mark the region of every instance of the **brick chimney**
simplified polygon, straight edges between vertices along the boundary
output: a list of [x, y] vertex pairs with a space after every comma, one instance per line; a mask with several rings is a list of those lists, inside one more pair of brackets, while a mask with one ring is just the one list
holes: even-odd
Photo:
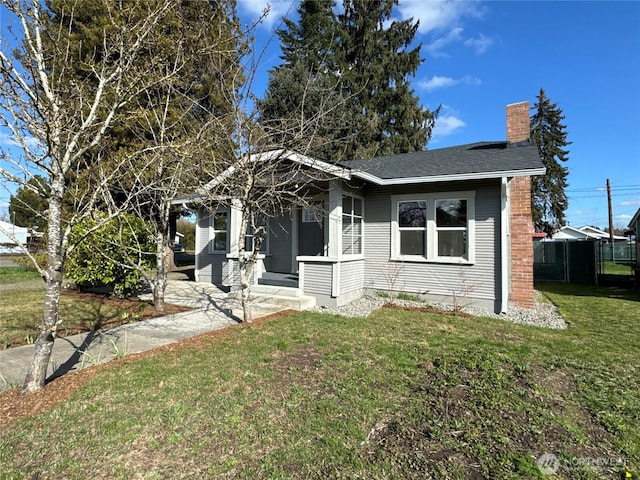
[[525, 141], [530, 138], [530, 112], [528, 100], [523, 102], [511, 104], [506, 106], [506, 113], [507, 141], [513, 143]]
[[[531, 209], [531, 180], [529, 176], [509, 178], [510, 230], [510, 285], [509, 302], [520, 308], [534, 308], [533, 270], [533, 248], [532, 241], [533, 227]], [[512, 143], [522, 142], [530, 139], [530, 124], [529, 101], [507, 105], [506, 112], [507, 142]]]

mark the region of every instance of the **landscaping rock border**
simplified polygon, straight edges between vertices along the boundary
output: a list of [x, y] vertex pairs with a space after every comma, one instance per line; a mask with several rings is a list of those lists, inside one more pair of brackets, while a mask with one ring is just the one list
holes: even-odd
[[[508, 314], [498, 314], [474, 307], [466, 307], [461, 310], [465, 313], [474, 316], [490, 317], [500, 319], [514, 323], [553, 329], [565, 329], [569, 326], [559, 313], [557, 307], [552, 303], [541, 292], [535, 291], [535, 307], [531, 309], [524, 309], [510, 306]], [[330, 314], [336, 314], [348, 317], [366, 317], [373, 311], [380, 308], [388, 302], [387, 298], [378, 297], [374, 295], [367, 295], [344, 306], [332, 308], [322, 307], [315, 307], [314, 311]], [[395, 304], [401, 307], [413, 308], [420, 307], [432, 307], [439, 310], [452, 312], [453, 308], [449, 305], [415, 301], [395, 300]]]

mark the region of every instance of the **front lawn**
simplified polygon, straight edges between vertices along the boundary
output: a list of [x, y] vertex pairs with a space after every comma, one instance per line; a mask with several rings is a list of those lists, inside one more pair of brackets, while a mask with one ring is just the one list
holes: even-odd
[[6, 285], [26, 281], [40, 279], [40, 275], [35, 269], [21, 266], [15, 267], [0, 267], [0, 285]]
[[[39, 279], [37, 272], [19, 267], [9, 267], [5, 269], [0, 267], [2, 278], [0, 285], [0, 349], [8, 348], [33, 343], [39, 332], [39, 326], [42, 322], [44, 299], [44, 283], [40, 284], [35, 280]], [[157, 312], [152, 304], [134, 299], [119, 299], [95, 294], [81, 293], [70, 290], [64, 290], [61, 297], [60, 310], [60, 318], [64, 319], [58, 331], [58, 336], [65, 336], [77, 333], [112, 327], [130, 322], [188, 310], [188, 308], [167, 304], [165, 312]]]
[[[239, 326], [135, 359], [122, 359], [94, 370], [69, 375], [49, 385], [50, 392], [69, 391], [61, 381], [75, 386], [74, 376], [88, 379], [70, 397], [48, 411], [9, 424], [0, 430], [0, 471], [8, 478], [143, 478], [325, 479], [330, 478], [590, 479], [636, 477], [640, 459], [640, 378], [639, 353], [640, 294], [621, 290], [563, 285], [542, 285], [543, 289], [571, 324], [569, 330], [551, 330], [515, 325], [497, 319], [454, 317], [394, 309], [382, 309], [363, 320], [305, 312], [251, 326]], [[16, 392], [6, 392], [0, 400], [15, 398]], [[542, 474], [536, 460], [544, 461]]]

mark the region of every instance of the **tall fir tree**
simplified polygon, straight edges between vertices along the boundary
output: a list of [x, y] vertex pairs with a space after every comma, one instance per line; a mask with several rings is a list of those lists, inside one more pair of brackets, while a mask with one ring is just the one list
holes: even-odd
[[347, 123], [346, 102], [340, 96], [335, 53], [339, 46], [337, 42], [337, 20], [333, 10], [336, 3], [332, 0], [303, 0], [296, 11], [300, 18], [299, 23], [284, 18], [285, 28], [277, 31], [283, 53], [281, 57], [283, 63], [270, 71], [269, 84], [264, 98], [257, 101], [261, 125], [273, 143], [304, 152], [311, 150], [314, 157], [332, 161], [340, 160], [340, 145], [335, 141], [337, 129], [344, 129]]
[[344, 0], [344, 13], [339, 15], [340, 45], [339, 55], [345, 79], [341, 84], [344, 96], [348, 97], [354, 118], [352, 134], [347, 156], [351, 158], [362, 158], [423, 150], [430, 139], [437, 112], [432, 112], [421, 106], [410, 86], [409, 78], [414, 75], [423, 60], [420, 55], [421, 44], [408, 51], [415, 37], [419, 24], [411, 19], [400, 21], [392, 21], [392, 10], [399, 0]]
[[[166, 13], [153, 29], [152, 40], [142, 44], [130, 73], [131, 82], [124, 81], [121, 89], [131, 89], [130, 99], [115, 112], [110, 128], [105, 129], [101, 142], [84, 155], [82, 168], [68, 172], [66, 182], [74, 187], [66, 193], [67, 202], [77, 202], [77, 190], [92, 191], [104, 171], [119, 172], [108, 183], [109, 194], [98, 207], [103, 209], [124, 208], [144, 219], [156, 240], [157, 276], [150, 281], [156, 308], [162, 311], [167, 269], [172, 265], [171, 248], [178, 214], [169, 201], [179, 193], [197, 190], [207, 172], [213, 176], [231, 163], [235, 153], [232, 143], [227, 141], [234, 129], [235, 91], [242, 76], [239, 58], [244, 44], [235, 9], [235, 0], [208, 0], [195, 2], [178, 0], [118, 0], [116, 4], [91, 0], [50, 0], [48, 13], [52, 28], [46, 31], [48, 48], [54, 50], [62, 38], [76, 60], [65, 66], [66, 57], [51, 55], [59, 61], [64, 80], [90, 90], [96, 86], [96, 79], [91, 67], [96, 60], [113, 61], [106, 53], [113, 51], [103, 44], [104, 31], [117, 30], [118, 23], [144, 22], [158, 5], [166, 4]], [[82, 209], [84, 205], [70, 205], [66, 210], [71, 212]]]
[[266, 95], [258, 104], [263, 124], [278, 125], [280, 133], [276, 140], [291, 144], [297, 134], [300, 143], [312, 137], [312, 142], [306, 144], [311, 155], [330, 161], [338, 161], [422, 150], [428, 143], [437, 113], [422, 107], [410, 86], [409, 79], [421, 64], [420, 45], [408, 50], [414, 39], [419, 24], [410, 20], [391, 22], [393, 6], [398, 4], [397, 0], [344, 0], [344, 13], [335, 15], [333, 0], [303, 0], [298, 9], [299, 23], [285, 19], [285, 29], [278, 32], [283, 52], [283, 64], [272, 70]]
[[567, 184], [568, 168], [561, 164], [568, 161], [569, 150], [565, 148], [572, 143], [567, 140], [566, 126], [562, 122], [565, 118], [561, 109], [547, 97], [546, 92], [541, 88], [534, 107], [535, 112], [531, 117], [531, 140], [536, 145], [541, 159], [546, 169], [546, 173], [532, 178], [532, 213], [535, 231], [551, 234], [565, 224], [565, 212], [568, 206], [568, 201], [565, 191]]

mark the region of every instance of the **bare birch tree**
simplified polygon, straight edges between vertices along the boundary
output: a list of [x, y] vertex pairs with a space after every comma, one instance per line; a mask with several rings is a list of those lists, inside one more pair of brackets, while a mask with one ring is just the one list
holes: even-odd
[[[231, 89], [235, 89], [242, 78], [238, 57], [243, 49], [242, 33], [239, 29], [233, 2], [226, 0], [211, 0], [180, 5], [176, 17], [182, 28], [173, 30], [156, 50], [148, 53], [154, 60], [152, 67], [156, 77], [169, 79], [162, 85], [147, 91], [136, 100], [137, 121], [126, 129], [127, 144], [141, 145], [130, 154], [127, 148], [123, 148], [129, 173], [118, 187], [131, 202], [130, 209], [146, 221], [156, 242], [156, 267], [152, 273], [144, 269], [134, 261], [141, 256], [133, 256], [131, 265], [141, 271], [151, 288], [156, 309], [163, 311], [168, 270], [174, 265], [172, 247], [176, 221], [181, 207], [172, 205], [171, 200], [183, 193], [195, 191], [199, 185], [208, 180], [202, 173], [218, 171], [223, 148], [228, 148], [228, 143], [216, 140], [231, 135], [233, 106]], [[202, 145], [216, 145], [211, 155], [204, 156]]]
[[[313, 153], [337, 139], [326, 139], [319, 132], [326, 131], [329, 123], [338, 120], [345, 121], [345, 100], [321, 79], [299, 79], [304, 85], [303, 103], [288, 118], [267, 122], [261, 121], [252, 91], [254, 74], [259, 70], [260, 55], [245, 59], [243, 71], [246, 77], [238, 78], [238, 88], [230, 90], [234, 94], [233, 133], [225, 140], [231, 144], [223, 148], [212, 144], [211, 149], [232, 154], [215, 165], [228, 167], [224, 171], [208, 172], [212, 180], [198, 190], [199, 197], [212, 216], [221, 206], [239, 213], [240, 223], [236, 238], [231, 238], [232, 250], [238, 254], [238, 278], [234, 280], [234, 287], [240, 290], [244, 322], [252, 322], [252, 288], [254, 271], [270, 228], [274, 227], [270, 220], [293, 214], [299, 208], [308, 207], [315, 196], [326, 188], [326, 181], [333, 177], [332, 170], [338, 171], [342, 169], [313, 158]], [[305, 111], [306, 98], [314, 102], [314, 114], [310, 115]]]
[[[140, 59], [149, 43], [153, 41], [155, 28], [176, 3], [169, 0], [148, 2], [135, 12], [119, 2], [101, 1], [92, 2], [109, 13], [101, 33], [100, 49], [82, 53], [73, 39], [76, 30], [74, 5], [83, 8], [82, 2], [70, 3], [58, 17], [36, 0], [1, 0], [0, 5], [14, 20], [2, 34], [17, 26], [21, 31], [12, 38], [3, 37], [0, 52], [0, 126], [10, 133], [14, 148], [3, 148], [0, 172], [5, 181], [26, 187], [30, 177], [36, 174], [44, 175], [51, 187], [47, 199], [47, 268], [39, 268], [46, 285], [43, 318], [35, 345], [35, 352], [23, 385], [23, 392], [30, 393], [43, 388], [57, 329], [60, 323], [59, 306], [65, 257], [74, 246], [68, 242], [71, 226], [90, 215], [99, 203], [112, 219], [128, 202], [113, 203], [108, 186], [122, 173], [122, 165], [115, 164], [102, 147], [103, 138], [113, 126], [118, 114], [143, 92], [165, 79], [150, 77]], [[81, 69], [85, 79], [79, 82], [72, 69]]]

